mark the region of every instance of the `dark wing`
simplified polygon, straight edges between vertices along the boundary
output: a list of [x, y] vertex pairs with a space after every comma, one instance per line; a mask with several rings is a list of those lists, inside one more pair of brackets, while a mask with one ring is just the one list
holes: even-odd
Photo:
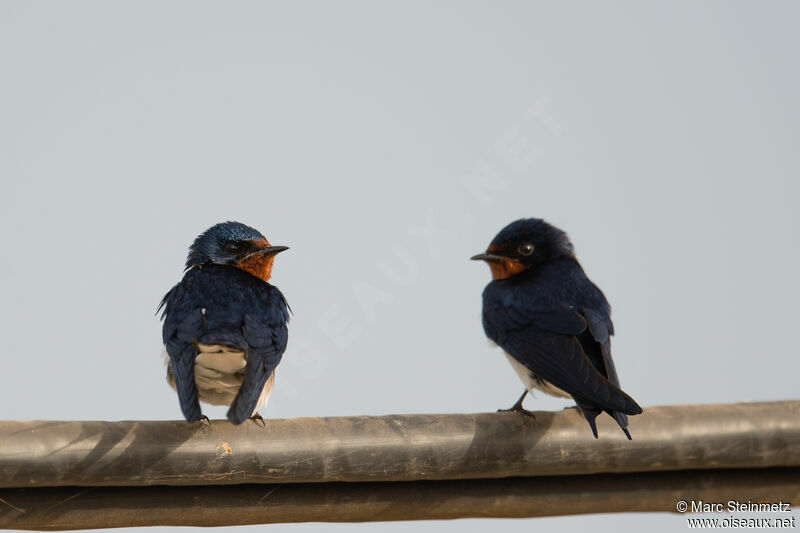
[[610, 336], [614, 333], [613, 328], [613, 324], [608, 314], [595, 311], [595, 310], [584, 308], [581, 311], [586, 320], [588, 327], [588, 332], [599, 347], [601, 359], [607, 378], [613, 383], [619, 387], [620, 383], [611, 355], [611, 351]]
[[195, 360], [197, 353], [194, 343], [202, 336], [204, 327], [204, 319], [201, 308], [197, 307], [188, 309], [184, 308], [186, 297], [185, 288], [182, 283], [175, 286], [164, 298], [159, 308], [164, 307], [164, 323], [162, 331], [162, 337], [170, 362], [181, 409], [186, 420], [191, 422], [200, 419], [202, 415], [197, 394], [194, 375]]
[[587, 356], [579, 339], [582, 333], [587, 330], [587, 320], [574, 309], [565, 306], [546, 310], [521, 310], [505, 307], [496, 307], [484, 313], [484, 322], [487, 333], [496, 332], [497, 336], [489, 335], [508, 353], [539, 377], [570, 394], [577, 400], [590, 402], [605, 410], [618, 411], [633, 414], [640, 411], [636, 402], [605, 376]]
[[252, 415], [265, 384], [280, 362], [288, 341], [288, 307], [283, 297], [277, 289], [272, 287], [273, 294], [268, 306], [260, 309], [258, 314], [245, 314], [243, 320], [243, 336], [249, 347], [243, 383], [227, 414], [228, 418], [235, 424], [240, 424]]

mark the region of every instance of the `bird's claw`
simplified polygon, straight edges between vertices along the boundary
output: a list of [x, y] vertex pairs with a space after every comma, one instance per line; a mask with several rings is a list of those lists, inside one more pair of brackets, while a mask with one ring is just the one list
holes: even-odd
[[516, 412], [524, 415], [529, 416], [535, 420], [536, 418], [534, 412], [527, 410], [520, 406], [515, 405], [510, 408], [502, 409], [498, 409], [497, 412]]
[[250, 420], [254, 422], [255, 424], [261, 426], [259, 427], [265, 428], [265, 422], [263, 418], [260, 414], [257, 413], [250, 417]]
[[498, 409], [497, 413], [498, 412], [517, 412], [531, 417], [535, 419], [534, 413], [523, 408], [523, 402], [525, 398], [528, 393], [527, 388], [511, 408], [505, 409]]

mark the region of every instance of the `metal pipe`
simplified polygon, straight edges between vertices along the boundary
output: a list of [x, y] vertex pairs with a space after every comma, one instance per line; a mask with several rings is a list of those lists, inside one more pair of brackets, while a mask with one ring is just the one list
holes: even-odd
[[726, 502], [730, 500], [769, 502], [800, 502], [800, 468], [715, 470], [471, 480], [355, 483], [306, 483], [273, 485], [253, 484], [230, 486], [174, 487], [67, 487], [0, 490], [0, 529], [59, 530], [145, 526], [209, 526], [301, 522], [355, 522], [470, 518], [513, 518], [620, 512], [674, 512], [678, 501]]
[[0, 422], [0, 487], [211, 485], [253, 483], [289, 483], [444, 480], [683, 470], [800, 466], [800, 401], [651, 407], [639, 416], [631, 417], [632, 442], [627, 440], [608, 416], [599, 417], [600, 440], [594, 440], [583, 418], [573, 408], [557, 412], [536, 412], [536, 419], [513, 413], [279, 419], [267, 420], [264, 428], [251, 421], [236, 427], [225, 421], [191, 424], [184, 422]]

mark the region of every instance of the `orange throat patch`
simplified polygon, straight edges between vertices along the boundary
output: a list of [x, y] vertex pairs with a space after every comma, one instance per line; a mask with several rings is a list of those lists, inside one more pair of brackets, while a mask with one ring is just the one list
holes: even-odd
[[508, 278], [524, 271], [527, 268], [519, 262], [508, 259], [501, 261], [488, 261], [493, 280], [499, 280]]
[[[268, 282], [271, 277], [271, 273], [274, 261], [274, 256], [266, 257], [260, 254], [254, 254], [240, 262], [235, 264], [235, 266], [253, 275], [266, 282]], [[269, 242], [263, 239], [254, 244], [262, 246], [270, 246]]]

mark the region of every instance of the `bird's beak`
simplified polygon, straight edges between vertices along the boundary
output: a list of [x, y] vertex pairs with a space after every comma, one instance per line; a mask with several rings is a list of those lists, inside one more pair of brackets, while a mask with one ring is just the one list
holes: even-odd
[[472, 260], [481, 260], [489, 262], [498, 262], [507, 261], [509, 258], [500, 255], [488, 253], [481, 253], [483, 254], [478, 254], [469, 258]]
[[260, 255], [266, 257], [270, 257], [276, 255], [281, 252], [290, 249], [286, 246], [266, 246], [255, 251], [247, 255], [245, 259], [255, 255]]

